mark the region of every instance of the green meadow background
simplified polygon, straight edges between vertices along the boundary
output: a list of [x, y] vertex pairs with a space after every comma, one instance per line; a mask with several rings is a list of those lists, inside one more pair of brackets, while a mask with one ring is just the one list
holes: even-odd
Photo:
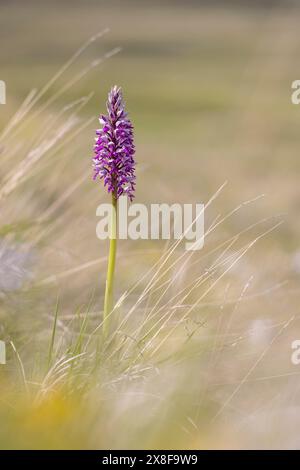
[[[300, 248], [299, 137], [300, 107], [291, 103], [291, 83], [299, 77], [299, 2], [103, 1], [1, 1], [0, 6], [0, 79], [7, 83], [7, 104], [0, 107], [0, 338], [7, 343], [7, 365], [0, 365], [0, 448], [299, 448], [299, 367], [291, 363], [292, 341], [300, 339], [299, 302]], [[113, 84], [121, 85], [135, 130], [137, 169], [136, 203], [206, 203], [217, 193], [205, 212], [206, 239], [204, 249], [189, 256], [180, 245], [171, 256], [183, 257], [173, 265], [169, 257], [163, 267], [170, 266], [140, 304], [138, 300], [147, 283], [143, 276], [165, 256], [170, 245], [164, 241], [123, 241], [119, 243], [116, 289], [116, 299], [122, 299], [112, 320], [113, 341], [106, 345], [98, 338], [89, 350], [91, 334], [100, 323], [106, 272], [107, 243], [96, 239], [96, 206], [109, 200], [100, 182], [92, 182], [91, 157], [98, 114], [105, 112], [106, 95]], [[106, 28], [110, 30], [90, 43], [66, 68], [61, 69], [86, 41]], [[196, 285], [184, 300], [176, 295], [188, 285]]]

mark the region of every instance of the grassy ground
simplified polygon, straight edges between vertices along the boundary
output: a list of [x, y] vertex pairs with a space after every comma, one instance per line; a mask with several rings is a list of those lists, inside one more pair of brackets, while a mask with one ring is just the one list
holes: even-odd
[[[299, 12], [296, 8], [199, 7], [198, 3], [157, 5], [149, 2], [113, 2], [20, 2], [0, 2], [1, 66], [0, 79], [7, 83], [7, 104], [0, 107], [0, 122], [3, 133], [0, 139], [0, 234], [1, 238], [0, 303], [1, 339], [7, 341], [8, 364], [0, 367], [0, 447], [7, 448], [161, 448], [300, 447], [296, 429], [299, 416], [299, 370], [291, 364], [291, 341], [299, 338], [299, 157], [298, 107], [291, 104], [291, 82], [298, 78]], [[204, 250], [191, 256], [179, 246], [170, 254], [170, 246], [160, 242], [121, 241], [119, 248], [116, 295], [119, 301], [112, 323], [112, 336], [103, 342], [100, 330], [108, 244], [95, 238], [96, 206], [107, 199], [101, 186], [90, 181], [92, 148], [98, 113], [103, 112], [107, 92], [114, 83], [121, 84], [136, 131], [138, 173], [136, 202], [208, 202], [226, 180], [227, 184], [205, 211], [207, 235]], [[49, 82], [78, 48], [94, 34], [109, 26], [110, 31], [90, 44], [54, 82]], [[32, 89], [43, 90], [42, 96], [32, 95], [10, 127], [4, 128]], [[99, 57], [103, 63], [92, 66]]]

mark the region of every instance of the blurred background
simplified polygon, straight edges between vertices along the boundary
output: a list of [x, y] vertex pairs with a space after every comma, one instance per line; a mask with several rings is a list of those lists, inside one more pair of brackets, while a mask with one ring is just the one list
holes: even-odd
[[[291, 341], [300, 339], [299, 300], [300, 250], [299, 135], [300, 107], [291, 103], [292, 81], [299, 79], [300, 5], [298, 1], [218, 1], [76, 0], [68, 1], [0, 0], [0, 79], [6, 81], [6, 105], [0, 105], [0, 339], [7, 341], [8, 364], [0, 367], [0, 380], [2, 384], [0, 446], [6, 448], [300, 448], [297, 424], [300, 416], [299, 389], [300, 366], [291, 364]], [[206, 230], [217, 223], [205, 241], [205, 248], [185, 264], [177, 277], [178, 265], [170, 269], [172, 281], [164, 298], [149, 297], [141, 310], [135, 309], [133, 320], [134, 328], [147, 318], [147, 310], [169, 302], [177, 312], [158, 334], [168, 337], [157, 353], [156, 346], [139, 364], [139, 373], [131, 363], [129, 376], [108, 362], [104, 375], [97, 376], [88, 391], [92, 399], [60, 389], [37, 404], [34, 398], [46, 372], [43, 363], [47, 354], [56, 302], [59, 297], [59, 335], [69, 335], [69, 323], [79, 309], [93, 298], [93, 321], [98, 325], [103, 301], [108, 244], [96, 239], [96, 206], [109, 200], [101, 184], [91, 181], [93, 145], [98, 115], [104, 112], [107, 93], [114, 83], [121, 86], [135, 128], [137, 169], [136, 203], [206, 203], [227, 182], [205, 213]], [[118, 313], [121, 319], [135, 303], [145, 286], [143, 280], [134, 292], [130, 290], [168, 249], [163, 241], [120, 241], [118, 260], [116, 298], [130, 291]], [[206, 272], [209, 277], [178, 307], [177, 292]], [[191, 305], [195, 305], [187, 321], [182, 312]], [[249, 251], [230, 266], [249, 244]], [[24, 385], [30, 398], [21, 395]], [[178, 325], [175, 336], [168, 334]], [[83, 425], [81, 414], [88, 417]]]

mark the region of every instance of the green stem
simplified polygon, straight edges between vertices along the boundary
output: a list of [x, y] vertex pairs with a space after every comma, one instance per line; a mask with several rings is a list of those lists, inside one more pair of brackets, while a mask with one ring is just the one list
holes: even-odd
[[109, 317], [113, 309], [113, 294], [114, 276], [116, 256], [117, 242], [117, 199], [113, 193], [112, 196], [112, 218], [110, 228], [111, 228], [110, 235], [110, 243], [109, 252], [107, 273], [105, 295], [104, 301], [103, 324], [103, 333], [104, 337], [108, 334], [109, 328]]

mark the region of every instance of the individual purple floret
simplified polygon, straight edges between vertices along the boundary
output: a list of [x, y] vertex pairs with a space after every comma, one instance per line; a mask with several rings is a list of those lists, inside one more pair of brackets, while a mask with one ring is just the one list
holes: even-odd
[[133, 140], [133, 127], [130, 121], [127, 117], [124, 104], [121, 88], [114, 86], [111, 90], [108, 96], [107, 107], [107, 115], [101, 115], [99, 121], [102, 127], [96, 131], [95, 145], [94, 148], [95, 155], [93, 159], [94, 167], [94, 180], [98, 177], [104, 180], [104, 184], [107, 188], [108, 192], [113, 193], [117, 199], [122, 195], [127, 195], [131, 201], [134, 197], [135, 185], [135, 159], [134, 161], [135, 148]]

